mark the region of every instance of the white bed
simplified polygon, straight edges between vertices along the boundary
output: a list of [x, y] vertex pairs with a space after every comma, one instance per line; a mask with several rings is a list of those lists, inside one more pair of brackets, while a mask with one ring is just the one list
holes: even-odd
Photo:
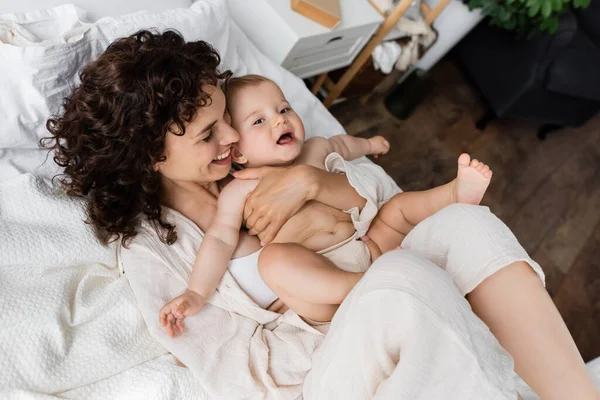
[[[79, 1], [79, 6], [92, 6], [93, 14], [87, 14], [70, 5], [34, 13], [37, 6], [47, 6], [49, 2], [16, 1], [0, 9], [18, 13], [0, 16], [0, 40], [19, 42], [20, 46], [0, 44], [0, 88], [0, 242], [0, 372], [0, 398], [46, 398], [48, 393], [60, 398], [182, 399], [209, 398], [188, 370], [178, 365], [148, 333], [126, 279], [119, 274], [114, 248], [103, 248], [96, 240], [88, 226], [84, 225], [82, 205], [53, 190], [48, 181], [58, 170], [46, 152], [37, 148], [38, 139], [46, 135], [45, 121], [51, 113], [58, 111], [62, 99], [73, 85], [77, 69], [96, 57], [114, 39], [144, 28], [177, 28], [188, 40], [204, 39], [218, 49], [223, 59], [223, 66], [236, 74], [261, 73], [278, 82], [303, 119], [310, 135], [330, 135], [342, 133], [343, 128], [310, 93], [300, 80], [263, 56], [229, 19], [226, 3], [214, 0], [199, 2], [191, 6], [189, 0], [165, 1]], [[67, 44], [61, 38], [71, 29], [86, 33]], [[153, 12], [131, 14], [132, 9], [149, 9]], [[109, 14], [118, 16], [89, 23]]]
[[[189, 0], [134, 0], [72, 1], [82, 9], [67, 5], [36, 12], [40, 8], [60, 5], [62, 0], [22, 0], [0, 5], [0, 39], [21, 45], [0, 44], [0, 234], [0, 390], [0, 398], [29, 399], [63, 398], [112, 399], [210, 399], [186, 368], [180, 366], [148, 333], [127, 282], [118, 271], [114, 247], [105, 248], [98, 243], [88, 226], [81, 223], [84, 218], [82, 205], [52, 188], [49, 179], [60, 170], [37, 145], [38, 140], [45, 135], [45, 121], [51, 113], [58, 111], [61, 100], [76, 81], [76, 73], [81, 66], [93, 59], [114, 39], [144, 28], [177, 28], [188, 40], [203, 39], [214, 45], [223, 57], [223, 67], [233, 70], [235, 74], [258, 73], [269, 76], [280, 84], [305, 123], [309, 135], [329, 136], [343, 132], [343, 128], [310, 93], [300, 80], [263, 56], [230, 19], [224, 0], [202, 0], [192, 5]], [[77, 32], [71, 41], [64, 41], [65, 32]], [[600, 361], [590, 365], [600, 377]], [[131, 14], [142, 9], [149, 12]]]

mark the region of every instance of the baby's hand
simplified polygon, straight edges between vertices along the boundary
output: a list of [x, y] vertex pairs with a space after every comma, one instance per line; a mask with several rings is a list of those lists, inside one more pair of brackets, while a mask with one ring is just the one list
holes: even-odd
[[377, 158], [379, 154], [385, 154], [389, 151], [390, 145], [388, 141], [384, 137], [380, 136], [376, 136], [368, 139], [371, 149], [370, 154], [374, 155], [375, 158]]
[[[173, 338], [179, 333], [183, 333], [184, 329], [183, 321], [185, 317], [194, 315], [200, 312], [205, 303], [204, 298], [199, 294], [189, 290], [175, 298], [162, 307], [159, 314], [159, 319], [162, 326], [165, 327], [169, 336]], [[179, 332], [178, 333], [175, 329], [176, 327]]]

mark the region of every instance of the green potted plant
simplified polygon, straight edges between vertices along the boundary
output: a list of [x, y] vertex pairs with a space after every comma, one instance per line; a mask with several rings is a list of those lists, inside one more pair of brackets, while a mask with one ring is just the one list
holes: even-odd
[[525, 36], [530, 37], [541, 32], [554, 33], [558, 27], [561, 15], [571, 7], [580, 8], [585, 8], [589, 6], [591, 0], [464, 0], [470, 9], [480, 8], [483, 15], [490, 18], [490, 24], [514, 32], [520, 36]]

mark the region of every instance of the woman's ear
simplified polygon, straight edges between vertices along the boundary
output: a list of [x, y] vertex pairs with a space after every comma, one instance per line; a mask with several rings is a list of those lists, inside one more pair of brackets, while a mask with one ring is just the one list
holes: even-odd
[[232, 150], [232, 158], [233, 162], [237, 164], [242, 165], [246, 164], [248, 161], [246, 157], [235, 147], [233, 147]]
[[153, 162], [152, 164], [152, 168], [154, 172], [159, 172], [160, 170], [161, 165], [165, 162], [166, 158], [164, 155], [160, 157], [159, 156], [158, 160]]

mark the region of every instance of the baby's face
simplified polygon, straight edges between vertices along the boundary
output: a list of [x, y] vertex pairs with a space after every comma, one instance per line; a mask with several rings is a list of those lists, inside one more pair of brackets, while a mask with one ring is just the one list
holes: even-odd
[[227, 98], [227, 106], [230, 112], [232, 120], [232, 126], [240, 133], [240, 139], [236, 146], [247, 162], [244, 166], [251, 167], [257, 167], [269, 165], [287, 165], [294, 161], [300, 154], [305, 138], [304, 126], [298, 115], [293, 111], [279, 87], [271, 82], [259, 82], [261, 83], [248, 85], [237, 90]]

